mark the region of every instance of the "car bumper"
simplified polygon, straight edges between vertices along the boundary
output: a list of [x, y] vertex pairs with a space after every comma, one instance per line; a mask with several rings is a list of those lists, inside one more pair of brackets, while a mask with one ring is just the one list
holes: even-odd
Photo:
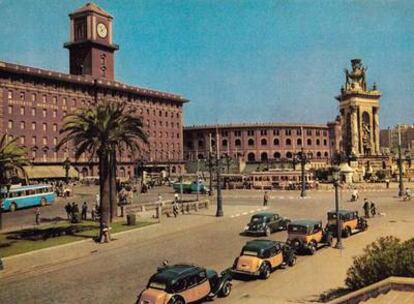
[[265, 231], [263, 230], [245, 230], [244, 232], [245, 234], [254, 235], [265, 235]]
[[253, 276], [257, 277], [260, 276], [260, 271], [258, 271], [252, 272], [239, 270], [235, 269], [231, 269], [230, 271], [233, 276], [235, 275], [248, 276]]

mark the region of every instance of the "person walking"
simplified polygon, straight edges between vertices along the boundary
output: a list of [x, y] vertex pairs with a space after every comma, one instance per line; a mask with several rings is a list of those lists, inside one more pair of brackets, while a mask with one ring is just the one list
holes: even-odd
[[263, 206], [268, 206], [269, 198], [268, 191], [265, 191], [263, 201]]
[[87, 220], [87, 211], [88, 207], [86, 202], [84, 202], [82, 206], [82, 220]]
[[93, 206], [91, 211], [91, 215], [92, 221], [95, 221], [96, 219], [96, 210], [95, 206]]
[[376, 207], [374, 203], [375, 202], [371, 202], [370, 209], [372, 217], [375, 217], [376, 215]]
[[38, 206], [35, 211], [35, 221], [36, 225], [40, 225], [40, 209]]
[[364, 198], [364, 202], [363, 207], [366, 219], [367, 218], [371, 217], [370, 216], [369, 214], [370, 210], [370, 206], [369, 203], [366, 198]]
[[67, 215], [67, 219], [70, 220], [71, 216], [71, 204], [69, 202], [65, 205], [64, 209], [65, 207], [65, 211]]
[[172, 205], [174, 217], [176, 218], [178, 214], [179, 208], [178, 204], [178, 200], [174, 200]]

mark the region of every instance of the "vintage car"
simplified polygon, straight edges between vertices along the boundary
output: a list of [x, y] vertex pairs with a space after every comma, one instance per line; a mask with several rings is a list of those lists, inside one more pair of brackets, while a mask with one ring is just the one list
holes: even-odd
[[331, 246], [332, 244], [333, 237], [331, 232], [327, 230], [323, 229], [321, 220], [296, 220], [289, 223], [287, 230], [288, 236], [287, 243], [293, 247], [296, 252], [308, 252], [313, 255], [319, 247], [326, 246]]
[[234, 275], [254, 276], [263, 279], [267, 279], [270, 275], [271, 271], [279, 267], [283, 268], [287, 265], [292, 266], [296, 264], [296, 256], [294, 250], [290, 246], [285, 243], [277, 241], [256, 239], [252, 241], [247, 242], [241, 251], [240, 256], [235, 259], [231, 272]]
[[230, 272], [226, 271], [219, 274], [213, 270], [207, 269], [197, 266], [185, 264], [175, 264], [177, 265], [166, 266], [158, 268], [158, 272], [151, 277], [147, 286], [138, 296], [136, 304], [182, 304], [195, 302], [204, 299], [210, 299], [216, 296], [226, 297], [230, 294], [232, 285], [231, 281], [232, 279]]
[[[343, 237], [348, 237], [356, 232], [365, 231], [368, 227], [367, 220], [359, 216], [357, 211], [343, 210], [339, 210], [340, 227], [341, 227]], [[336, 223], [337, 216], [336, 211], [329, 211], [327, 214], [328, 220], [327, 227], [334, 237], [337, 233], [337, 221]]]
[[290, 220], [282, 217], [276, 213], [266, 212], [262, 212], [256, 214], [252, 216], [250, 221], [244, 229], [243, 234], [252, 234], [256, 235], [259, 234], [269, 236], [273, 232], [287, 229], [287, 226]]

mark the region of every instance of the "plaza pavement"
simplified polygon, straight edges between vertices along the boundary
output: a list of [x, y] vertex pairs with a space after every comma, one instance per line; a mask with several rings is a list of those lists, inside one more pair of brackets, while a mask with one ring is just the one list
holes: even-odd
[[[262, 191], [237, 193], [233, 199], [234, 191], [224, 192], [225, 210], [225, 218], [214, 218], [215, 208], [176, 218], [164, 218], [161, 224], [115, 236], [116, 240], [109, 244], [96, 244], [90, 241], [9, 258], [5, 260], [6, 270], [1, 274], [0, 295], [0, 303], [133, 303], [138, 291], [142, 289], [151, 275], [165, 258], [173, 262], [193, 262], [219, 271], [231, 266], [233, 260], [238, 254], [242, 245], [249, 239], [238, 235], [253, 211], [261, 207]], [[230, 297], [223, 299], [215, 299], [215, 303], [305, 303], [314, 302], [321, 293], [329, 289], [343, 286], [347, 268], [351, 265], [353, 256], [360, 254], [365, 246], [380, 236], [393, 235], [406, 239], [414, 236], [414, 221], [412, 217], [414, 202], [403, 202], [395, 196], [395, 189], [381, 193], [373, 192], [361, 192], [361, 196], [375, 201], [379, 211], [386, 215], [369, 220], [369, 230], [344, 240], [345, 249], [341, 251], [328, 248], [322, 249], [313, 256], [300, 256], [295, 267], [282, 270], [276, 270], [267, 281], [234, 281], [234, 288]], [[270, 210], [276, 210], [281, 214], [290, 218], [317, 218], [326, 219], [326, 211], [333, 208], [333, 194], [329, 192], [309, 192], [308, 198], [299, 200], [297, 192], [291, 192], [293, 199], [282, 198], [282, 192], [271, 192]], [[343, 207], [361, 210], [362, 202], [352, 203], [347, 202], [350, 193], [345, 192], [341, 194]], [[278, 232], [269, 238], [277, 240], [286, 240], [286, 232]]]

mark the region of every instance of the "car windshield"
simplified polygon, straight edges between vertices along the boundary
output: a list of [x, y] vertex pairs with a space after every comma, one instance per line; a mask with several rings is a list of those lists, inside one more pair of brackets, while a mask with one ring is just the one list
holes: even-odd
[[288, 232], [292, 233], [296, 233], [305, 234], [307, 233], [307, 228], [306, 226], [296, 225], [289, 225], [288, 228]]
[[249, 250], [244, 250], [242, 254], [242, 255], [251, 256], [258, 256], [258, 252], [253, 251]]
[[166, 285], [167, 284], [154, 281], [152, 281], [149, 283], [149, 287], [152, 288], [161, 290], [165, 290], [166, 289]]
[[253, 216], [251, 219], [251, 223], [259, 223], [264, 221], [264, 217], [260, 216]]
[[336, 213], [328, 213], [328, 219], [336, 219], [337, 218]]

